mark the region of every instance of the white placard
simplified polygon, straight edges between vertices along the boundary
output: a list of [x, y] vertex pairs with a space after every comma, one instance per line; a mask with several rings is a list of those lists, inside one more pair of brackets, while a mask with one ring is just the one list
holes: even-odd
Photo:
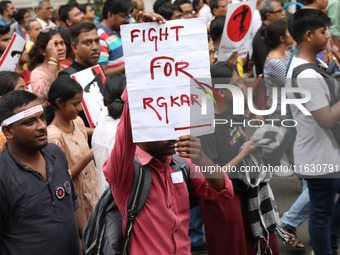
[[238, 51], [238, 57], [242, 58], [246, 57], [249, 45], [249, 38], [251, 29], [251, 25], [254, 15], [257, 0], [249, 0], [249, 1], [232, 4], [228, 4], [228, 8], [220, 45], [218, 52], [218, 61], [226, 61], [234, 51]]
[[16, 69], [17, 63], [18, 63], [25, 46], [26, 42], [23, 38], [16, 33], [14, 33], [5, 51], [1, 57], [0, 60], [0, 71], [13, 71], [13, 73]]
[[106, 78], [103, 71], [99, 65], [94, 66], [86, 69], [71, 75], [71, 78], [75, 80], [82, 86], [83, 90], [83, 95], [82, 106], [85, 114], [91, 127], [93, 128], [98, 125], [98, 124], [108, 113], [107, 108], [104, 106], [102, 94], [99, 87], [104, 86]]
[[201, 135], [214, 132], [213, 124], [213, 105], [212, 100], [208, 101], [206, 115], [201, 115], [202, 95], [206, 94], [205, 89], [209, 90], [207, 85], [198, 84], [193, 80], [204, 78], [210, 82], [210, 65], [206, 24], [203, 18], [169, 21], [164, 24], [159, 24], [154, 22], [139, 24], [121, 25], [121, 31], [125, 64], [133, 137], [133, 142], [142, 142], [174, 139], [179, 136], [188, 134], [195, 135]]

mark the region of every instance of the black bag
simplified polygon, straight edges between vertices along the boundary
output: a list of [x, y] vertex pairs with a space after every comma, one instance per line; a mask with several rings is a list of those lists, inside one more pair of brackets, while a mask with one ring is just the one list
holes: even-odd
[[[100, 198], [92, 212], [84, 228], [82, 236], [84, 255], [109, 255], [128, 254], [128, 246], [135, 219], [144, 206], [150, 191], [152, 181], [152, 177], [149, 167], [141, 165], [136, 155], [134, 161], [134, 176], [132, 188], [127, 207], [128, 209], [128, 220], [125, 233], [123, 237], [122, 226], [122, 216], [113, 198], [110, 187], [106, 189]], [[184, 159], [176, 155], [172, 155], [174, 161], [175, 163], [170, 166], [177, 172], [182, 171], [184, 179], [189, 190], [189, 167]]]
[[[340, 78], [340, 72], [334, 72], [335, 62], [333, 61], [331, 65], [326, 69], [321, 65], [320, 61], [316, 60], [317, 64], [307, 63], [298, 66], [293, 70], [292, 77], [293, 78], [292, 83], [292, 87], [298, 87], [296, 80], [297, 76], [303, 71], [307, 69], [313, 69], [324, 77], [330, 92], [330, 106], [332, 106], [340, 100], [340, 85], [337, 79]], [[336, 123], [330, 130], [336, 142], [340, 147], [340, 124]], [[296, 98], [301, 98], [301, 95], [298, 93], [294, 93]]]

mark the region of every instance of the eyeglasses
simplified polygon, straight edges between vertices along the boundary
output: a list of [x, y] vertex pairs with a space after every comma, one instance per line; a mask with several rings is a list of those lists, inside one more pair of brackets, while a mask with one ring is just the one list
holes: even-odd
[[74, 14], [75, 15], [70, 16], [70, 19], [80, 16], [84, 14], [83, 12], [78, 12]]
[[185, 16], [194, 15], [195, 13], [195, 11], [193, 10], [191, 11], [186, 11], [182, 12], [183, 16]]
[[118, 13], [117, 14], [118, 16], [124, 19], [124, 21], [129, 21], [127, 20], [131, 19], [131, 15], [129, 14], [130, 15], [126, 15]]
[[227, 8], [227, 7], [229, 3], [226, 4], [221, 6], [218, 6], [218, 8]]
[[181, 13], [177, 15], [173, 18], [176, 19], [181, 19], [183, 16], [183, 14]]
[[52, 10], [53, 10], [53, 7], [48, 7], [44, 8], [40, 8], [43, 10], [47, 10], [45, 11]]
[[286, 11], [283, 9], [278, 9], [280, 10], [269, 12], [274, 14], [277, 13], [283, 13]]
[[59, 27], [47, 27], [49, 28], [45, 28], [40, 31], [42, 33], [47, 33], [51, 31], [54, 31], [59, 32], [63, 29]]

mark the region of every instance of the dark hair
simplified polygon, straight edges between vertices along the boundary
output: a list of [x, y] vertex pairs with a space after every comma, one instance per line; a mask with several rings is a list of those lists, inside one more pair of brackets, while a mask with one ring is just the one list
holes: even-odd
[[209, 4], [209, 6], [211, 10], [212, 15], [214, 16], [213, 10], [218, 8], [218, 1], [220, 0], [211, 0]]
[[231, 65], [224, 63], [220, 62], [216, 64], [211, 66], [210, 69], [212, 80], [213, 87], [215, 87], [215, 84], [227, 84], [229, 83], [234, 71], [234, 69]]
[[259, 11], [261, 18], [262, 22], [263, 21], [267, 20], [267, 13], [269, 13], [273, 12], [273, 10], [272, 1], [276, 1], [277, 0], [265, 0], [260, 4]]
[[170, 3], [164, 3], [158, 10], [158, 14], [159, 14], [165, 18], [167, 20], [171, 20], [171, 18], [173, 14], [176, 10], [180, 12], [183, 12], [181, 8], [180, 7]]
[[210, 26], [210, 34], [211, 38], [214, 42], [221, 38], [223, 31], [225, 21], [226, 17], [224, 16], [216, 16], [215, 19], [212, 20]]
[[4, 11], [7, 10], [8, 6], [7, 8], [7, 5], [13, 2], [10, 1], [1, 1], [0, 4], [0, 14], [3, 15]]
[[72, 5], [67, 4], [65, 5], [60, 6], [60, 7], [58, 11], [59, 16], [61, 21], [65, 23], [66, 25], [66, 20], [70, 19], [69, 14], [69, 12], [73, 10], [74, 8], [78, 8], [77, 7]]
[[50, 89], [48, 93], [48, 100], [50, 104], [45, 109], [46, 118], [47, 124], [49, 124], [53, 121], [54, 115], [54, 111], [59, 109], [57, 102], [56, 102], [59, 97], [63, 102], [65, 102], [71, 99], [78, 93], [83, 92], [83, 90], [79, 83], [67, 75], [62, 75], [57, 78], [52, 84]]
[[14, 72], [8, 71], [0, 71], [0, 96], [2, 96], [14, 90], [15, 86], [19, 79], [19, 78], [23, 78], [23, 76]]
[[136, 0], [132, 1], [131, 2], [132, 9], [136, 9], [137, 8], [137, 4]]
[[63, 39], [66, 46], [66, 56], [70, 56], [68, 55], [72, 52], [71, 43], [71, 36], [70, 31], [62, 28], [60, 28], [59, 31], [59, 33]]
[[321, 11], [320, 10], [312, 9], [301, 9], [294, 13], [291, 17], [288, 24], [288, 28], [290, 33], [293, 38], [297, 43], [297, 44], [301, 43], [306, 32], [310, 30], [313, 33], [318, 29], [323, 27], [330, 26], [331, 22], [331, 21], [328, 16]]
[[314, 4], [312, 3], [316, 0], [305, 0], [305, 3], [303, 4], [307, 5]]
[[41, 50], [45, 50], [48, 43], [54, 35], [59, 34], [59, 29], [50, 29], [46, 31], [45, 30], [41, 31], [38, 36], [36, 42], [32, 48], [29, 53], [29, 58], [28, 67], [31, 72], [36, 66], [37, 65], [43, 62], [45, 57], [42, 55]]
[[70, 32], [72, 40], [72, 42], [77, 44], [78, 42], [78, 36], [82, 33], [88, 32], [95, 29], [97, 30], [96, 26], [92, 23], [86, 22], [82, 22], [75, 25], [70, 28]]
[[23, 19], [24, 21], [24, 16], [27, 12], [28, 13], [30, 12], [26, 9], [20, 9], [16, 12], [15, 16], [15, 20], [20, 24], [22, 24]]
[[27, 91], [20, 90], [18, 91], [13, 91], [8, 93], [1, 97], [0, 102], [0, 123], [1, 123], [6, 119], [14, 115], [14, 110], [19, 107], [29, 104], [30, 102], [38, 99], [37, 96]]
[[108, 13], [110, 12], [114, 14], [116, 14], [120, 12], [131, 12], [132, 10], [131, 0], [106, 0], [106, 1], [103, 8], [103, 19], [107, 19], [108, 17]]
[[85, 14], [86, 14], [87, 8], [87, 6], [91, 6], [92, 8], [91, 4], [81, 4], [81, 6], [80, 4], [78, 8]]
[[173, 4], [179, 6], [183, 4], [186, 4], [187, 3], [191, 5], [191, 1], [189, 0], [177, 0], [173, 2]]
[[260, 33], [262, 37], [264, 42], [270, 49], [274, 49], [281, 44], [280, 38], [281, 36], [286, 37], [287, 25], [286, 21], [283, 19], [279, 19], [281, 20], [276, 20], [272, 22], [266, 27], [260, 30]]
[[171, 0], [156, 0], [153, 5], [153, 9], [155, 13], [158, 13], [158, 10], [163, 4], [167, 3], [171, 3]]
[[4, 35], [10, 32], [10, 26], [4, 26], [0, 25], [0, 35]]
[[110, 76], [108, 76], [106, 80], [105, 85], [103, 88], [102, 93], [104, 98], [104, 102], [107, 106], [109, 114], [113, 119], [119, 119], [123, 111], [124, 103], [121, 99], [121, 95], [123, 92], [126, 86], [126, 79], [124, 74], [118, 73], [117, 74]]
[[197, 5], [199, 4], [200, 0], [193, 0], [192, 4], [193, 8], [193, 9], [197, 14], [198, 10], [196, 8]]

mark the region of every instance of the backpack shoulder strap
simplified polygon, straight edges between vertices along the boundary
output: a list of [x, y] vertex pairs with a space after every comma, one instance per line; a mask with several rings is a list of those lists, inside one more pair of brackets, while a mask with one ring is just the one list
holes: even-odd
[[324, 71], [319, 67], [315, 64], [311, 63], [306, 63], [301, 65], [300, 65], [294, 68], [292, 74], [292, 78], [297, 78], [298, 75], [303, 71], [307, 69], [312, 69], [319, 73], [323, 76], [324, 76]]
[[[134, 176], [132, 188], [130, 196], [128, 202], [128, 208], [132, 208], [137, 210], [138, 214], [143, 208], [149, 194], [151, 186], [152, 180], [152, 176], [148, 166], [142, 166], [139, 160], [138, 159], [137, 155], [135, 155], [134, 160]], [[134, 204], [134, 194], [139, 192], [138, 197], [138, 204]], [[140, 183], [139, 182], [139, 178], [140, 180], [141, 178]], [[139, 191], [139, 186], [141, 190]]]
[[105, 218], [108, 211], [115, 207], [115, 202], [112, 196], [112, 192], [109, 186], [103, 193], [92, 211], [90, 216], [86, 223], [86, 224], [83, 230], [82, 239], [83, 246], [84, 250], [84, 254], [92, 254], [92, 252], [100, 251], [104, 235], [103, 234], [106, 229], [106, 223]]
[[181, 157], [175, 154], [172, 156], [174, 163], [171, 164], [171, 167], [177, 172], [182, 171], [183, 175], [183, 177], [187, 185], [189, 191], [190, 184], [189, 182], [190, 176], [190, 170], [188, 165], [185, 160]]
[[151, 172], [147, 166], [142, 166], [138, 159], [138, 158], [135, 154], [134, 163], [134, 170], [133, 183], [131, 193], [129, 198], [127, 207], [128, 211], [128, 218], [123, 241], [122, 246], [122, 255], [128, 254], [128, 246], [133, 228], [134, 223], [137, 216], [144, 206], [150, 191], [151, 186], [152, 178]]
[[190, 207], [191, 208], [197, 207], [199, 205], [199, 201], [198, 198], [191, 195], [190, 194], [190, 168], [186, 161], [181, 157], [175, 154], [173, 156], [172, 154], [173, 160], [174, 161], [171, 165], [172, 168], [177, 172], [182, 171], [183, 177], [186, 183], [187, 187], [189, 193]]
[[[326, 71], [322, 69], [322, 68], [315, 64], [310, 63], [306, 63], [294, 68], [292, 75], [292, 87], [298, 87], [296, 79], [299, 74], [303, 71], [307, 69], [312, 69], [314, 70], [325, 78], [325, 81], [327, 85], [330, 92], [331, 99], [330, 104], [331, 106], [335, 104], [338, 100], [339, 95], [340, 91], [339, 90], [340, 88], [338, 83], [336, 79], [335, 79]], [[295, 97], [297, 98], [301, 98], [301, 95], [298, 93], [294, 93]], [[319, 61], [316, 62], [319, 63]]]
[[[297, 76], [302, 72], [307, 69], [312, 69], [316, 71], [316, 72], [320, 74], [325, 78], [325, 72], [319, 67], [315, 64], [311, 63], [307, 63], [300, 65], [294, 68], [292, 74], [292, 87], [298, 88], [297, 81]], [[301, 98], [301, 94], [299, 93], [294, 93], [294, 96], [299, 99]]]

